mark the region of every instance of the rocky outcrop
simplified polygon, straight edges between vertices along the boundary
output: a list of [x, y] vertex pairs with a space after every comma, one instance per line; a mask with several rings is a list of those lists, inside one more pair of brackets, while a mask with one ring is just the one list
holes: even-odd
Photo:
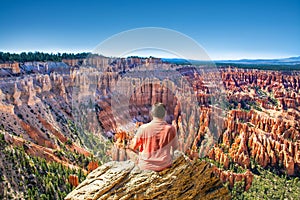
[[22, 102], [20, 99], [21, 93], [18, 88], [17, 83], [14, 84], [13, 97], [13, 101], [14, 99], [13, 103], [17, 106], [19, 106], [23, 103]]
[[88, 167], [87, 165], [88, 173], [89, 173], [98, 168], [99, 166], [98, 162], [94, 161], [90, 161], [92, 162], [89, 162]]
[[14, 114], [14, 106], [6, 103], [4, 101], [3, 103], [4, 96], [2, 91], [0, 88], [0, 112], [8, 113], [10, 114]]
[[214, 174], [213, 169], [208, 162], [200, 161], [191, 163], [182, 156], [180, 156], [173, 164], [171, 168], [158, 172], [141, 170], [131, 161], [115, 162], [115, 161], [104, 164], [89, 174], [85, 181], [84, 181], [64, 199], [66, 200], [87, 199], [161, 199], [231, 199], [228, 190], [223, 186], [221, 182]]
[[11, 63], [1, 63], [0, 65], [0, 69], [7, 69], [11, 70], [12, 74], [18, 74], [21, 72], [20, 68], [20, 64], [18, 62], [15, 62]]
[[253, 179], [254, 175], [252, 174], [250, 170], [245, 171], [247, 172], [241, 173], [235, 173], [231, 171], [226, 171], [221, 169], [214, 166], [214, 173], [219, 176], [221, 181], [225, 183], [225, 182], [229, 182], [229, 187], [232, 188], [236, 182], [240, 182], [243, 181], [244, 183], [244, 187], [245, 191], [249, 190], [252, 184]]
[[62, 157], [58, 157], [53, 149], [34, 144], [27, 141], [22, 138], [15, 136], [13, 136], [7, 133], [5, 133], [4, 136], [5, 140], [8, 144], [20, 147], [23, 147], [26, 153], [33, 156], [43, 158], [47, 160], [47, 161], [61, 163], [65, 166], [71, 169], [79, 169], [79, 167], [70, 163], [71, 162], [67, 159]]
[[229, 167], [230, 162], [229, 157], [229, 156], [222, 151], [223, 150], [217, 147], [216, 147], [212, 149], [211, 149], [208, 155], [209, 158], [216, 161], [224, 166], [225, 169], [228, 169]]
[[74, 187], [77, 187], [79, 184], [79, 179], [77, 175], [69, 175], [69, 180], [68, 180], [70, 184]]
[[12, 73], [15, 74], [19, 74], [21, 71], [19, 65], [20, 64], [16, 62], [11, 64]]

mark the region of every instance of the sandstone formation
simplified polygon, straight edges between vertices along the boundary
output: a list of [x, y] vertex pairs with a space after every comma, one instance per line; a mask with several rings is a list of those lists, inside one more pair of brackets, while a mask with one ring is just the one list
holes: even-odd
[[88, 173], [89, 173], [98, 168], [99, 164], [98, 166], [98, 162], [94, 161], [92, 161], [88, 164], [87, 169], [88, 167]]
[[244, 183], [244, 188], [246, 191], [249, 190], [252, 184], [253, 179], [254, 175], [252, 174], [250, 170], [248, 170], [244, 173], [236, 173], [229, 171], [225, 171], [221, 169], [214, 166], [214, 170], [215, 174], [219, 176], [221, 181], [225, 183], [225, 182], [229, 182], [230, 189], [231, 188], [233, 188], [234, 184], [237, 182], [243, 181]]
[[1, 63], [0, 65], [0, 69], [7, 69], [11, 70], [12, 74], [18, 74], [21, 72], [20, 68], [20, 64], [18, 62], [15, 62], [11, 63]]
[[77, 175], [70, 175], [69, 178], [69, 180], [68, 180], [71, 185], [75, 187], [77, 187], [79, 184], [79, 180]]
[[[131, 110], [132, 116], [139, 115], [135, 118], [139, 122], [147, 122], [148, 118], [147, 113], [151, 104], [153, 99], [157, 98], [168, 106], [170, 113], [174, 113], [171, 117], [175, 123], [180, 141], [180, 149], [188, 154], [193, 159], [200, 157], [206, 156], [216, 161], [222, 165], [224, 173], [216, 173], [223, 176], [235, 177], [235, 175], [224, 171], [230, 167], [234, 162], [245, 169], [252, 170], [251, 160], [265, 168], [270, 167], [275, 167], [281, 170], [277, 173], [287, 173], [288, 175], [295, 176], [299, 175], [300, 166], [299, 163], [299, 141], [300, 137], [299, 128], [299, 101], [297, 95], [299, 92], [299, 74], [295, 73], [268, 72], [255, 70], [229, 69], [221, 69], [221, 76], [225, 87], [226, 99], [221, 95], [220, 105], [212, 106], [208, 104], [217, 98], [211, 92], [213, 88], [209, 86], [201, 73], [192, 68], [182, 68], [179, 73], [184, 74], [197, 96], [197, 100], [201, 106], [197, 109], [188, 98], [181, 98], [177, 95], [170, 103], [156, 94], [161, 94], [148, 89], [157, 87], [157, 91], [162, 91], [163, 87], [156, 85], [153, 81], [143, 80], [143, 85], [141, 90], [134, 90], [130, 105], [136, 105]], [[126, 150], [116, 148], [112, 152], [114, 160], [126, 160]], [[129, 93], [137, 85], [141, 85], [138, 80], [131, 78], [128, 82], [134, 82], [134, 85], [124, 84]], [[241, 177], [247, 178], [246, 189], [251, 186], [253, 176], [250, 170]], [[236, 182], [236, 178], [231, 178], [231, 185]], [[229, 178], [223, 178], [222, 181], [229, 181]], [[207, 77], [212, 77], [212, 74], [206, 73]], [[176, 86], [172, 87], [172, 91], [176, 90]], [[287, 90], [295, 92], [282, 92]], [[226, 107], [222, 107], [223, 102]]]
[[4, 97], [2, 96], [4, 96], [2, 91], [0, 88], [0, 112], [12, 114], [14, 114], [14, 106], [6, 103], [4, 102], [3, 101]]
[[66, 200], [85, 199], [230, 199], [228, 190], [224, 187], [219, 179], [214, 176], [213, 168], [207, 162], [197, 162], [191, 163], [182, 156], [180, 156], [173, 164], [171, 168], [159, 172], [149, 171], [142, 171], [131, 161], [115, 162], [115, 161], [104, 164], [89, 174], [85, 181], [84, 181], [64, 199]]
[[[164, 63], [159, 59], [124, 58], [116, 59], [92, 56], [87, 59], [73, 60], [64, 60], [65, 63], [43, 62], [34, 62], [19, 64], [20, 72], [12, 76], [0, 75], [0, 124], [3, 129], [15, 137], [29, 142], [28, 151], [37, 156], [43, 156], [50, 160], [60, 159], [71, 165], [75, 165], [76, 161], [72, 159], [53, 157], [53, 152], [63, 149], [88, 156], [92, 148], [96, 153], [104, 150], [104, 145], [97, 146], [93, 142], [100, 138], [115, 140], [106, 153], [114, 160], [127, 160], [127, 152], [122, 148], [126, 142], [132, 138], [139, 124], [150, 121], [149, 111], [152, 103], [163, 102], [167, 107], [167, 121], [176, 127], [179, 140], [179, 149], [195, 160], [201, 157], [206, 157], [220, 164], [220, 170], [225, 172], [236, 165], [251, 171], [256, 163], [263, 167], [276, 169], [278, 173], [286, 173], [290, 176], [299, 176], [300, 168], [300, 134], [299, 130], [300, 108], [300, 77], [299, 72], [292, 72], [270, 71], [221, 67], [217, 70], [208, 69], [204, 66], [183, 66]], [[43, 155], [44, 147], [50, 154]], [[10, 65], [8, 70], [8, 74], [12, 73]], [[119, 134], [122, 129], [126, 134]], [[246, 185], [251, 185], [250, 178]], [[18, 145], [22, 144], [13, 140]], [[232, 183], [236, 180], [231, 178]]]

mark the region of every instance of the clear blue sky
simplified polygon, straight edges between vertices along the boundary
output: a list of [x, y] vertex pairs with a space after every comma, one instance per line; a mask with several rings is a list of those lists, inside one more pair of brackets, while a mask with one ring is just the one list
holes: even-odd
[[20, 52], [25, 51], [70, 52], [91, 51], [102, 41], [114, 34], [130, 29], [142, 27], [162, 27], [176, 30], [189, 36], [202, 45], [213, 59], [262, 58], [284, 57], [300, 55], [300, 0], [248, 0], [244, 1], [230, 0], [208, 0], [188, 1], [166, 0], [159, 1], [151, 0], [106, 1], [48, 0], [0, 0], [0, 51]]

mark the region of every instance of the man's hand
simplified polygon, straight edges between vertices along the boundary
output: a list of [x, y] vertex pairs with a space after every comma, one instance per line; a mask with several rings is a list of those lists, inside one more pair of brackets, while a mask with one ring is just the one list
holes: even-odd
[[128, 142], [126, 146], [124, 148], [127, 150], [129, 150], [137, 154], [138, 154], [138, 151], [134, 150], [132, 147], [132, 143]]

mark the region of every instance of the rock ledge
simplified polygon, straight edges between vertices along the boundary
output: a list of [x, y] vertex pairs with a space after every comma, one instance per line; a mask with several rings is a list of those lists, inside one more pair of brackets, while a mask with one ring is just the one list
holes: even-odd
[[78, 200], [113, 199], [188, 199], [230, 199], [229, 191], [224, 187], [219, 179], [213, 174], [213, 170], [209, 163], [202, 161], [191, 162], [182, 155], [176, 159], [171, 168], [158, 172], [144, 170], [140, 170], [132, 161], [124, 161], [120, 162], [112, 161], [101, 166], [89, 174], [85, 181], [84, 181], [64, 199], [66, 200]]

